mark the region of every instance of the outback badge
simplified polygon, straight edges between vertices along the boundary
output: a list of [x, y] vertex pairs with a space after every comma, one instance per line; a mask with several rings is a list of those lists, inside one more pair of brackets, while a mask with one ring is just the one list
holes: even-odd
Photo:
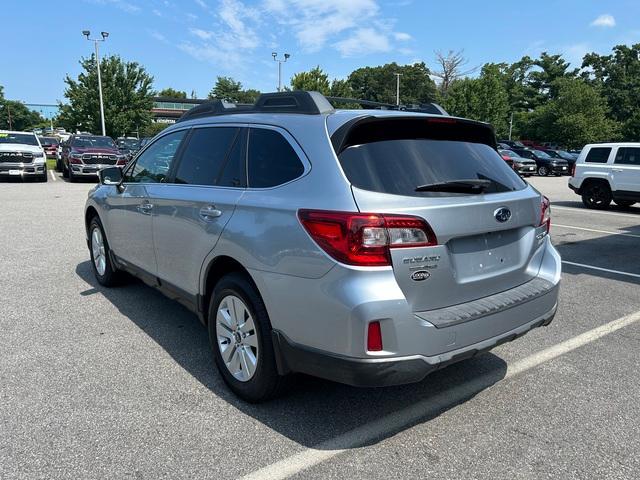
[[415, 281], [423, 281], [429, 278], [430, 277], [430, 273], [428, 271], [424, 270], [420, 270], [413, 272], [411, 275], [411, 279]]

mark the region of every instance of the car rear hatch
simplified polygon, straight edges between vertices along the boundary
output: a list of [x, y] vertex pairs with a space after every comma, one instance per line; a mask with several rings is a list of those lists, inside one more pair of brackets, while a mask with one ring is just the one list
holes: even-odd
[[[416, 117], [365, 117], [338, 129], [331, 138], [344, 172], [352, 185], [353, 196], [361, 213], [398, 214], [419, 217], [427, 222], [436, 238], [436, 246], [390, 248], [393, 272], [398, 283], [414, 312], [439, 309], [476, 300], [515, 288], [535, 278], [542, 260], [540, 244], [546, 228], [541, 226], [541, 195], [525, 183], [503, 160], [495, 148], [495, 138], [492, 128], [486, 124], [450, 118]], [[458, 179], [482, 183], [482, 191], [472, 186], [466, 187], [449, 183]], [[422, 185], [425, 191], [415, 191]]]

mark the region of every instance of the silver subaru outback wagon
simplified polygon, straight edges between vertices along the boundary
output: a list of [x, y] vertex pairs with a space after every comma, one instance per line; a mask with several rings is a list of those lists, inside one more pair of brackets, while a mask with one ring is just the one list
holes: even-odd
[[488, 124], [442, 115], [376, 110], [337, 110], [317, 91], [263, 94], [253, 107], [230, 107], [216, 100], [194, 108], [149, 143], [124, 170], [114, 166], [100, 171], [100, 183], [89, 195], [85, 211], [87, 239], [95, 275], [103, 286], [115, 285], [121, 272], [129, 272], [193, 310], [208, 328], [215, 361], [222, 377], [236, 394], [249, 401], [264, 401], [281, 391], [290, 373], [300, 372], [356, 386], [385, 386], [421, 381], [430, 371], [480, 353], [552, 321], [557, 307], [561, 260], [549, 239], [550, 202], [518, 176], [497, 153], [494, 132]]

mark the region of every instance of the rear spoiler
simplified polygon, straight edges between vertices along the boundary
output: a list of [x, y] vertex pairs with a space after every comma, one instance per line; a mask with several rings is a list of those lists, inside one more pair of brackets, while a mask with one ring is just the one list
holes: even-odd
[[338, 155], [347, 148], [351, 146], [387, 140], [416, 139], [422, 139], [462, 141], [485, 144], [497, 150], [497, 144], [494, 129], [490, 124], [476, 121], [445, 116], [388, 116], [380, 117], [368, 115], [355, 118], [347, 122], [335, 131], [331, 137], [331, 141], [336, 155]]

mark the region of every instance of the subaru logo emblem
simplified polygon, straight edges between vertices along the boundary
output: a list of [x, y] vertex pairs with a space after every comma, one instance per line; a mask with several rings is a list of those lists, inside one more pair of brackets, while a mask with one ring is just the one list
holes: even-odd
[[497, 221], [501, 223], [505, 223], [506, 222], [510, 219], [512, 214], [510, 209], [506, 207], [502, 207], [498, 209], [494, 212], [494, 216]]

